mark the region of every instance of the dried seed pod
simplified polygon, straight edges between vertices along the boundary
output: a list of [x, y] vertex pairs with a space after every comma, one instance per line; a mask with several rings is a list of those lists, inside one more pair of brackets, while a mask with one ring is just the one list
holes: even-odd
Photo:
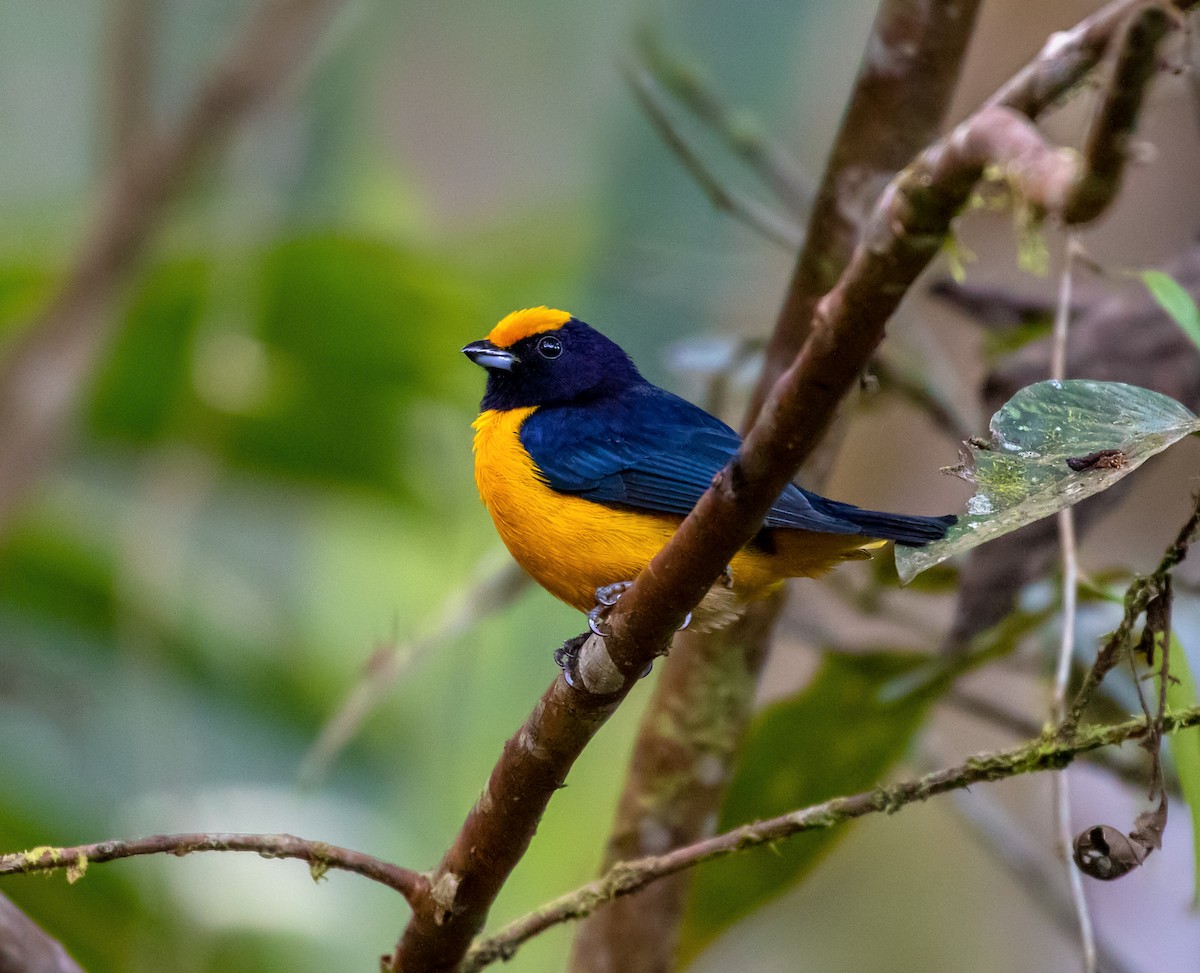
[[1084, 873], [1096, 879], [1108, 881], [1122, 877], [1142, 864], [1151, 849], [1131, 837], [1108, 825], [1097, 825], [1083, 831], [1075, 839], [1073, 845], [1073, 859], [1078, 868]]

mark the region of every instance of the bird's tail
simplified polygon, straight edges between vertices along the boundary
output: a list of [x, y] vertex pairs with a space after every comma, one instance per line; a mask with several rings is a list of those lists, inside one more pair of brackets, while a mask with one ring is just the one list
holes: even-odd
[[[957, 520], [955, 515], [934, 516], [906, 515], [865, 509], [825, 498], [820, 498], [825, 512], [860, 528], [864, 536], [891, 541], [908, 546], [920, 546], [942, 538]], [[810, 493], [809, 500], [814, 500]]]

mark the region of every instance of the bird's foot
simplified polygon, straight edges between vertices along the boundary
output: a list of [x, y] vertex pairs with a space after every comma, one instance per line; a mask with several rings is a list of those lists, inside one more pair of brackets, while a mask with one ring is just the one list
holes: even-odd
[[610, 608], [615, 605], [621, 596], [633, 586], [634, 581], [623, 581], [601, 586], [595, 590], [595, 597], [598, 604]]
[[573, 688], [579, 688], [578, 667], [579, 655], [582, 647], [586, 640], [587, 636], [577, 636], [567, 640], [554, 653], [554, 661], [562, 671], [566, 683]]
[[589, 628], [592, 633], [602, 638], [607, 638], [611, 633], [600, 626], [603, 620], [622, 595], [633, 586], [633, 581], [624, 581], [601, 586], [595, 590], [596, 604], [587, 614]]
[[[595, 590], [596, 605], [587, 613], [589, 630], [595, 635], [607, 639], [612, 633], [601, 624], [607, 615], [617, 603], [622, 595], [632, 587], [634, 581], [624, 581], [601, 586]], [[570, 659], [571, 669], [561, 663], [567, 683], [572, 685], [572, 670], [577, 659], [579, 649], [577, 645]], [[649, 675], [653, 667], [652, 660], [640, 675], [641, 679]], [[689, 612], [680, 630], [687, 628], [691, 621], [693, 615]], [[556, 653], [556, 661], [559, 661], [559, 653], [566, 653], [570, 642]]]
[[[612, 632], [604, 629], [601, 624], [608, 613], [616, 604], [622, 595], [632, 587], [634, 581], [624, 581], [601, 586], [595, 590], [596, 604], [587, 614], [589, 628], [592, 633], [602, 638], [607, 638]], [[682, 631], [688, 628], [692, 621], [693, 616], [692, 611], [688, 613], [677, 631]], [[732, 575], [727, 567], [729, 586], [732, 586]]]

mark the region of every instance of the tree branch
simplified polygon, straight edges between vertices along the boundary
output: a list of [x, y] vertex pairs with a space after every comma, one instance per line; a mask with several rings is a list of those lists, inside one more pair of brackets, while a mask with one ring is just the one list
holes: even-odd
[[[573, 639], [578, 655], [571, 686], [560, 676], [554, 681], [521, 729], [508, 741], [482, 795], [435, 872], [428, 896], [416, 896], [413, 916], [392, 957], [392, 968], [405, 973], [456, 968], [494, 899], [531, 840], [544, 808], [587, 742], [619, 704], [652, 659], [666, 650], [671, 637], [737, 552], [754, 535], [768, 510], [819, 438], [838, 404], [883, 336], [884, 326], [905, 292], [938, 251], [986, 168], [998, 161], [985, 153], [994, 149], [1013, 183], [1034, 193], [1033, 203], [1058, 214], [1089, 163], [1050, 151], [1022, 117], [1008, 108], [989, 108], [925, 152], [889, 185], [838, 284], [817, 304], [812, 334], [791, 367], [779, 378], [741, 449], [608, 617], [611, 636]], [[1166, 31], [1170, 18], [1157, 5], [1134, 13]], [[999, 139], [1001, 131], [1021, 140], [1016, 149]]]
[[[975, 2], [924, 5], [905, 0], [886, 0], [878, 11], [844, 119], [830, 153], [816, 208], [811, 213], [790, 296], [779, 316], [755, 400], [760, 403], [772, 380], [789, 364], [809, 323], [799, 317], [819, 299], [827, 283], [845, 268], [859, 231], [859, 222], [879, 190], [911, 156], [937, 135], [956, 82], [979, 4]], [[716, 818], [753, 705], [753, 696], [783, 596], [753, 605], [735, 627], [721, 632], [678, 636], [643, 720], [602, 868], [639, 856], [689, 844], [704, 836]], [[683, 872], [640, 896], [611, 905], [581, 926], [573, 946], [571, 968], [577, 973], [618, 969], [626, 973], [659, 973], [673, 969], [678, 932], [692, 876]], [[645, 56], [713, 127], [727, 128], [730, 122], [717, 104], [677, 69], [671, 72], [659, 49], [646, 45]], [[895, 101], [902, 91], [906, 110], [897, 112]], [[751, 425], [758, 411], [753, 405], [744, 423]], [[818, 266], [828, 277], [811, 273]]]
[[428, 880], [424, 875], [357, 851], [285, 834], [185, 833], [153, 836], [131, 840], [114, 840], [68, 847], [41, 847], [22, 852], [0, 856], [0, 875], [45, 872], [65, 870], [71, 883], [82, 877], [89, 865], [145, 855], [168, 854], [180, 857], [197, 852], [253, 852], [265, 858], [298, 859], [309, 863], [314, 880], [318, 880], [331, 868], [355, 873], [394, 889], [410, 901], [427, 890]]
[[[794, 836], [805, 831], [829, 828], [874, 813], [892, 814], [909, 805], [946, 792], [965, 789], [976, 783], [999, 781], [1027, 773], [1062, 769], [1077, 756], [1103, 747], [1143, 738], [1150, 731], [1144, 718], [1113, 725], [1085, 727], [1069, 742], [1047, 735], [1012, 750], [974, 755], [960, 764], [917, 778], [832, 800], [741, 827], [669, 853], [621, 863], [600, 878], [514, 922], [472, 949], [458, 973], [474, 973], [497, 960], [511, 958], [522, 943], [552, 926], [586, 916], [603, 903], [634, 892], [659, 879], [710, 860]], [[1200, 725], [1200, 706], [1166, 716], [1164, 727], [1168, 734]]]
[[85, 973], [69, 955], [59, 942], [51, 937], [4, 896], [0, 895], [0, 973]]
[[890, 0], [880, 6], [865, 57], [818, 190], [803, 249], [798, 258], [767, 353], [767, 361], [748, 413], [755, 418], [775, 382], [796, 356], [809, 335], [817, 302], [837, 281], [884, 186], [924, 146], [936, 136], [955, 86], [979, 6], [978, 0], [926, 4], [902, 0]]
[[[991, 859], [1015, 879], [1040, 912], [1052, 920], [1068, 937], [1077, 934], [1078, 926], [1075, 910], [1070, 895], [1063, 887], [1060, 858], [1048, 854], [1031, 839], [1028, 829], [1008, 814], [999, 800], [988, 800], [987, 796], [961, 790], [953, 793], [951, 803], [977, 843], [990, 854]], [[1097, 957], [1105, 973], [1134, 973], [1114, 949], [1099, 936], [1096, 946]], [[1107, 747], [1096, 754], [1110, 753]]]
[[155, 50], [154, 37], [161, 12], [161, 0], [108, 0], [110, 23], [108, 32], [106, 59], [108, 63], [111, 158], [117, 164], [153, 126], [153, 59]]
[[395, 684], [418, 660], [466, 634], [483, 619], [511, 605], [532, 585], [532, 578], [509, 558], [498, 568], [490, 568], [492, 557], [487, 557], [488, 567], [470, 587], [452, 594], [439, 609], [437, 617], [429, 631], [405, 643], [393, 642], [374, 651], [364, 665], [362, 675], [320, 730], [301, 762], [299, 778], [310, 785], [322, 778], [332, 763], [359, 731], [366, 720], [383, 701], [389, 698]]
[[651, 29], [639, 31], [637, 48], [641, 61], [659, 84], [687, 108], [772, 190], [778, 200], [800, 218], [809, 211], [814, 193], [810, 178], [784, 150], [764, 135], [740, 113], [728, 107], [697, 73], [667, 52]]

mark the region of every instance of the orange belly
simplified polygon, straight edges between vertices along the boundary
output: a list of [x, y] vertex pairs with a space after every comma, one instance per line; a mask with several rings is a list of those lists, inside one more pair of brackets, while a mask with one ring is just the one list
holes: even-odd
[[[683, 518], [673, 515], [617, 509], [550, 489], [519, 440], [519, 428], [535, 407], [498, 412], [485, 410], [474, 422], [475, 475], [480, 494], [512, 556], [536, 581], [561, 600], [584, 612], [594, 607], [597, 587], [634, 579], [671, 537]], [[818, 575], [844, 559], [862, 557], [867, 538], [802, 531], [772, 531], [773, 553], [747, 548], [736, 554], [730, 566], [733, 578], [732, 599], [728, 588], [703, 614], [730, 614], [730, 607], [716, 602], [742, 602], [763, 596], [787, 577]], [[717, 585], [710, 597], [720, 596]]]

